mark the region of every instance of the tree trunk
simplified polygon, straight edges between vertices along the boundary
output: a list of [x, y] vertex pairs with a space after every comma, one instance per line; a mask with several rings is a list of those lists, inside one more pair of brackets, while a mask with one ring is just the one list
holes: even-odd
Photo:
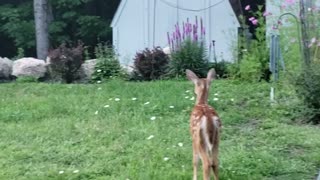
[[303, 49], [303, 53], [304, 61], [305, 65], [309, 65], [311, 61], [310, 60], [310, 48], [308, 46], [310, 42], [309, 32], [309, 28], [307, 23], [306, 12], [306, 7], [305, 9], [306, 4], [305, 0], [301, 0], [300, 3], [300, 20], [302, 36], [303, 44], [304, 45]]
[[52, 14], [50, 6], [48, 0], [34, 0], [34, 12], [35, 22], [36, 42], [37, 54], [37, 58], [45, 60], [48, 54], [49, 46], [49, 34], [48, 30], [50, 21], [52, 17]]

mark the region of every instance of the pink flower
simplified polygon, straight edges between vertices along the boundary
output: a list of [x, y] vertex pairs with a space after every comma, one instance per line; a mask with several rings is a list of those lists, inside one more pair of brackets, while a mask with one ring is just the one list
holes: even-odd
[[255, 20], [255, 17], [251, 17], [250, 16], [249, 21], [251, 21]]
[[265, 11], [263, 14], [263, 16], [267, 16], [272, 15], [272, 13]]
[[295, 0], [285, 0], [285, 2], [287, 5], [291, 5], [295, 3]]
[[250, 5], [247, 5], [245, 8], [245, 10], [248, 10], [246, 11], [250, 10]]
[[255, 19], [251, 21], [253, 25], [257, 25], [258, 24], [258, 20], [256, 19]]

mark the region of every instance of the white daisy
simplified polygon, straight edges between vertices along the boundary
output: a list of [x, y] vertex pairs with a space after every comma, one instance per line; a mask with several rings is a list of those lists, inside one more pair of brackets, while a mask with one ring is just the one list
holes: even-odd
[[115, 101], [120, 101], [120, 98], [115, 98]]
[[183, 143], [178, 143], [178, 146], [182, 147], [183, 145]]
[[170, 159], [168, 157], [164, 157], [164, 161], [168, 161]]
[[154, 138], [154, 135], [151, 135], [146, 139], [149, 140], [151, 139]]
[[107, 108], [111, 106], [110, 105], [106, 105], [103, 107]]
[[171, 107], [171, 109], [175, 107], [173, 106], [169, 106], [170, 109]]
[[98, 113], [98, 111], [96, 111], [95, 114], [96, 116]]
[[59, 174], [63, 174], [64, 172], [62, 169], [60, 172], [59, 170]]
[[137, 98], [133, 97], [132, 99], [133, 101], [137, 100]]
[[151, 102], [145, 102], [144, 105], [146, 105], [150, 103]]
[[80, 171], [78, 170], [74, 170], [73, 173], [78, 173]]
[[157, 118], [154, 116], [149, 119], [151, 120], [155, 120]]

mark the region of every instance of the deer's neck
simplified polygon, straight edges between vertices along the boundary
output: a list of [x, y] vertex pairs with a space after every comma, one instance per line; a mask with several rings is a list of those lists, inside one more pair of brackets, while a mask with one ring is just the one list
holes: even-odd
[[196, 105], [203, 104], [208, 104], [208, 91], [206, 90], [201, 93], [197, 95], [196, 104]]

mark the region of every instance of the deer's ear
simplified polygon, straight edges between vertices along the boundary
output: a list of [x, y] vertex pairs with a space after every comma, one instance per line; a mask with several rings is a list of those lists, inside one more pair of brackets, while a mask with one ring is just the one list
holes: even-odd
[[211, 81], [215, 79], [216, 73], [214, 68], [210, 69], [207, 75], [207, 80], [210, 84], [211, 82]]
[[186, 69], [186, 72], [187, 78], [195, 84], [197, 84], [199, 80], [199, 79], [195, 73], [188, 69]]

